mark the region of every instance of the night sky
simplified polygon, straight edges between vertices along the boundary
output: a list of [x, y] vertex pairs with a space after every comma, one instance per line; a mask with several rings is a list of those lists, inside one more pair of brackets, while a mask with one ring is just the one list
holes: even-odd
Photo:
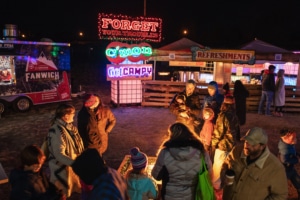
[[[161, 17], [163, 22], [162, 27], [163, 39], [161, 45], [170, 43], [184, 37], [183, 32], [184, 28], [188, 30], [186, 37], [205, 46], [216, 48], [237, 48], [251, 41], [256, 38], [274, 45], [291, 50], [300, 50], [300, 1], [274, 1], [264, 0], [258, 1], [254, 0], [250, 1], [220, 1], [222, 0], [208, 1], [184, 0], [185, 1], [157, 0], [146, 0], [146, 17]], [[97, 24], [98, 13], [109, 13], [122, 14], [135, 17], [144, 16], [144, 0], [129, 0], [125, 1], [117, 0], [97, 0], [99, 1], [87, 0], [78, 2], [69, 0], [22, 1], [18, 0], [1, 0], [0, 25], [3, 30], [5, 24], [16, 24], [21, 33], [25, 33], [29, 40], [38, 40], [42, 38], [50, 38], [57, 42], [71, 42], [77, 39], [80, 31], [84, 32], [86, 40], [93, 41], [98, 41], [98, 34]]]

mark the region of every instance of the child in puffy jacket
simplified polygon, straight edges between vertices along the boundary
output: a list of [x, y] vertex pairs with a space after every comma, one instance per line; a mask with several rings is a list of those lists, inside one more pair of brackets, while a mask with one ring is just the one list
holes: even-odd
[[205, 107], [207, 108], [203, 108], [203, 118], [204, 122], [202, 128], [200, 132], [200, 139], [203, 144], [206, 151], [211, 155], [211, 144], [212, 136], [214, 129], [214, 122], [213, 124], [214, 113], [213, 109], [209, 107]]
[[296, 151], [296, 147], [295, 147], [297, 140], [295, 131], [287, 128], [283, 128], [280, 132], [280, 139], [278, 144], [279, 154], [279, 156], [278, 154], [280, 160], [283, 164], [284, 165], [287, 177], [291, 182], [297, 191], [298, 195], [298, 199], [300, 199], [300, 177], [295, 168], [295, 163], [296, 165], [299, 161], [298, 160], [298, 156]]
[[135, 147], [130, 150], [131, 157], [131, 161], [132, 169], [128, 171], [126, 175], [127, 185], [128, 194], [131, 200], [141, 200], [156, 199], [158, 194], [158, 188], [156, 183], [154, 179], [147, 173], [148, 159], [146, 154], [140, 151], [139, 147]]

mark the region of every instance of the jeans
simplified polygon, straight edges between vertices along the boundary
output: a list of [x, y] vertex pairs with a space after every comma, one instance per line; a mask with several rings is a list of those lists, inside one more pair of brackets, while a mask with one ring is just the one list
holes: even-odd
[[297, 172], [295, 168], [293, 167], [295, 166], [291, 166], [289, 167], [285, 167], [287, 178], [288, 179], [290, 180], [293, 186], [294, 186], [298, 193], [299, 196], [300, 192], [300, 177]]
[[214, 189], [218, 189], [217, 190], [221, 189], [221, 179], [220, 175], [222, 167], [223, 164], [228, 154], [228, 152], [223, 151], [219, 149], [216, 149], [215, 151], [213, 165], [213, 176], [212, 181]]
[[260, 114], [262, 114], [262, 110], [264, 106], [264, 102], [266, 101], [266, 109], [265, 114], [267, 115], [271, 115], [270, 109], [272, 101], [273, 101], [274, 92], [272, 91], [262, 91], [262, 93], [259, 105], [258, 112]]

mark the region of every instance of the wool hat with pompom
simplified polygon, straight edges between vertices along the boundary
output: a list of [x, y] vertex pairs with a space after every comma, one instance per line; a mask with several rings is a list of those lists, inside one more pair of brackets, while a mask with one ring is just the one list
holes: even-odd
[[85, 102], [84, 103], [85, 107], [94, 108], [98, 106], [100, 102], [99, 97], [95, 95], [91, 94], [87, 94], [85, 98]]
[[140, 151], [141, 150], [137, 147], [133, 147], [130, 151], [131, 158], [131, 162], [133, 169], [142, 169], [146, 167], [148, 163], [148, 159], [146, 154]]

